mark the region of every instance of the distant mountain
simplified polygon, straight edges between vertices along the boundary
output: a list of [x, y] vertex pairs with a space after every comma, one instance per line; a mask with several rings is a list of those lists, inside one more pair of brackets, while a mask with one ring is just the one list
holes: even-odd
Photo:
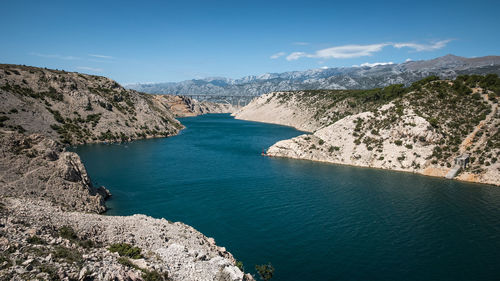
[[[495, 73], [500, 74], [500, 56], [488, 56], [476, 58], [468, 58], [451, 55], [447, 55], [432, 60], [412, 61], [399, 64], [380, 65], [376, 66], [346, 67], [319, 69], [314, 69], [303, 71], [296, 71], [280, 73], [268, 73], [257, 76], [247, 76], [240, 79], [232, 79], [220, 77], [214, 77], [202, 79], [196, 79], [173, 83], [130, 84], [125, 87], [143, 92], [157, 94], [192, 95], [197, 96], [258, 96], [265, 93], [277, 91], [317, 89], [364, 89], [382, 87], [392, 84], [402, 83], [406, 85], [430, 75], [437, 75], [443, 78], [453, 78], [461, 74], [480, 74]], [[208, 97], [197, 97], [203, 99], [211, 99]]]

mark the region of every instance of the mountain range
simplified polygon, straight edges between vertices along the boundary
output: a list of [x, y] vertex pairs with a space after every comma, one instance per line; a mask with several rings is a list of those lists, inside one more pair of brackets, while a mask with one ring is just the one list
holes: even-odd
[[410, 61], [398, 64], [387, 64], [371, 66], [362, 66], [327, 68], [314, 69], [303, 71], [295, 71], [280, 73], [268, 73], [256, 76], [248, 76], [238, 79], [233, 79], [221, 77], [213, 77], [202, 79], [195, 79], [178, 82], [135, 84], [124, 85], [127, 88], [154, 94], [166, 94], [196, 96], [201, 99], [212, 99], [218, 96], [244, 96], [249, 97], [258, 96], [268, 92], [296, 90], [331, 89], [365, 89], [383, 87], [393, 84], [409, 84], [431, 75], [436, 75], [442, 78], [453, 78], [462, 74], [484, 74], [493, 73], [500, 74], [500, 56], [488, 56], [473, 58], [468, 58], [451, 55], [447, 55], [430, 60]]

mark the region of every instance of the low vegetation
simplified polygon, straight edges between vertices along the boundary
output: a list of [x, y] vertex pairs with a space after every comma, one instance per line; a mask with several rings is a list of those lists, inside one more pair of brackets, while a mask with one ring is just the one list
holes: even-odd
[[139, 259], [144, 257], [141, 253], [141, 249], [137, 247], [135, 247], [127, 243], [116, 243], [111, 245], [110, 245], [108, 249], [111, 252], [115, 252], [119, 254], [120, 256], [135, 259]]

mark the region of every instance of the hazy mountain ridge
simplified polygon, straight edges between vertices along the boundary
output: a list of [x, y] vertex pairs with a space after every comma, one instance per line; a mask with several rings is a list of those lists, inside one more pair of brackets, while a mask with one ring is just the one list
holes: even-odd
[[407, 85], [431, 75], [437, 75], [443, 78], [450, 79], [462, 74], [484, 74], [493, 73], [500, 74], [500, 56], [489, 56], [474, 58], [467, 58], [451, 55], [448, 55], [431, 60], [417, 61], [411, 61], [399, 64], [382, 65], [371, 67], [345, 67], [321, 69], [314, 69], [303, 71], [295, 71], [280, 73], [270, 73], [248, 76], [238, 79], [234, 79], [219, 77], [213, 77], [202, 79], [195, 79], [178, 82], [139, 84], [124, 85], [127, 88], [154, 94], [197, 95], [244, 96], [258, 96], [268, 92], [279, 91], [314, 89], [367, 89], [387, 86], [392, 84], [401, 83]]

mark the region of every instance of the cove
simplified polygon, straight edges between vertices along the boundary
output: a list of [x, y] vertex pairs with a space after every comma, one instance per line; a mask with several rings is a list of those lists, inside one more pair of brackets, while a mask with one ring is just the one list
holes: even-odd
[[472, 184], [398, 172], [328, 164], [297, 160], [264, 157], [260, 155], [263, 150], [279, 140], [291, 138], [303, 133], [289, 127], [237, 120], [224, 113], [179, 119], [186, 127], [179, 135], [169, 138], [144, 140], [118, 145], [97, 144], [80, 146], [72, 149], [80, 155], [94, 183], [105, 186], [114, 194], [107, 204], [110, 208], [108, 215], [129, 215], [139, 213], [188, 224], [210, 237], [214, 237], [218, 245], [226, 247], [237, 259], [243, 261], [246, 271], [254, 274], [254, 265], [270, 262], [276, 268], [274, 281], [341, 280], [498, 280], [500, 273], [500, 187]]

